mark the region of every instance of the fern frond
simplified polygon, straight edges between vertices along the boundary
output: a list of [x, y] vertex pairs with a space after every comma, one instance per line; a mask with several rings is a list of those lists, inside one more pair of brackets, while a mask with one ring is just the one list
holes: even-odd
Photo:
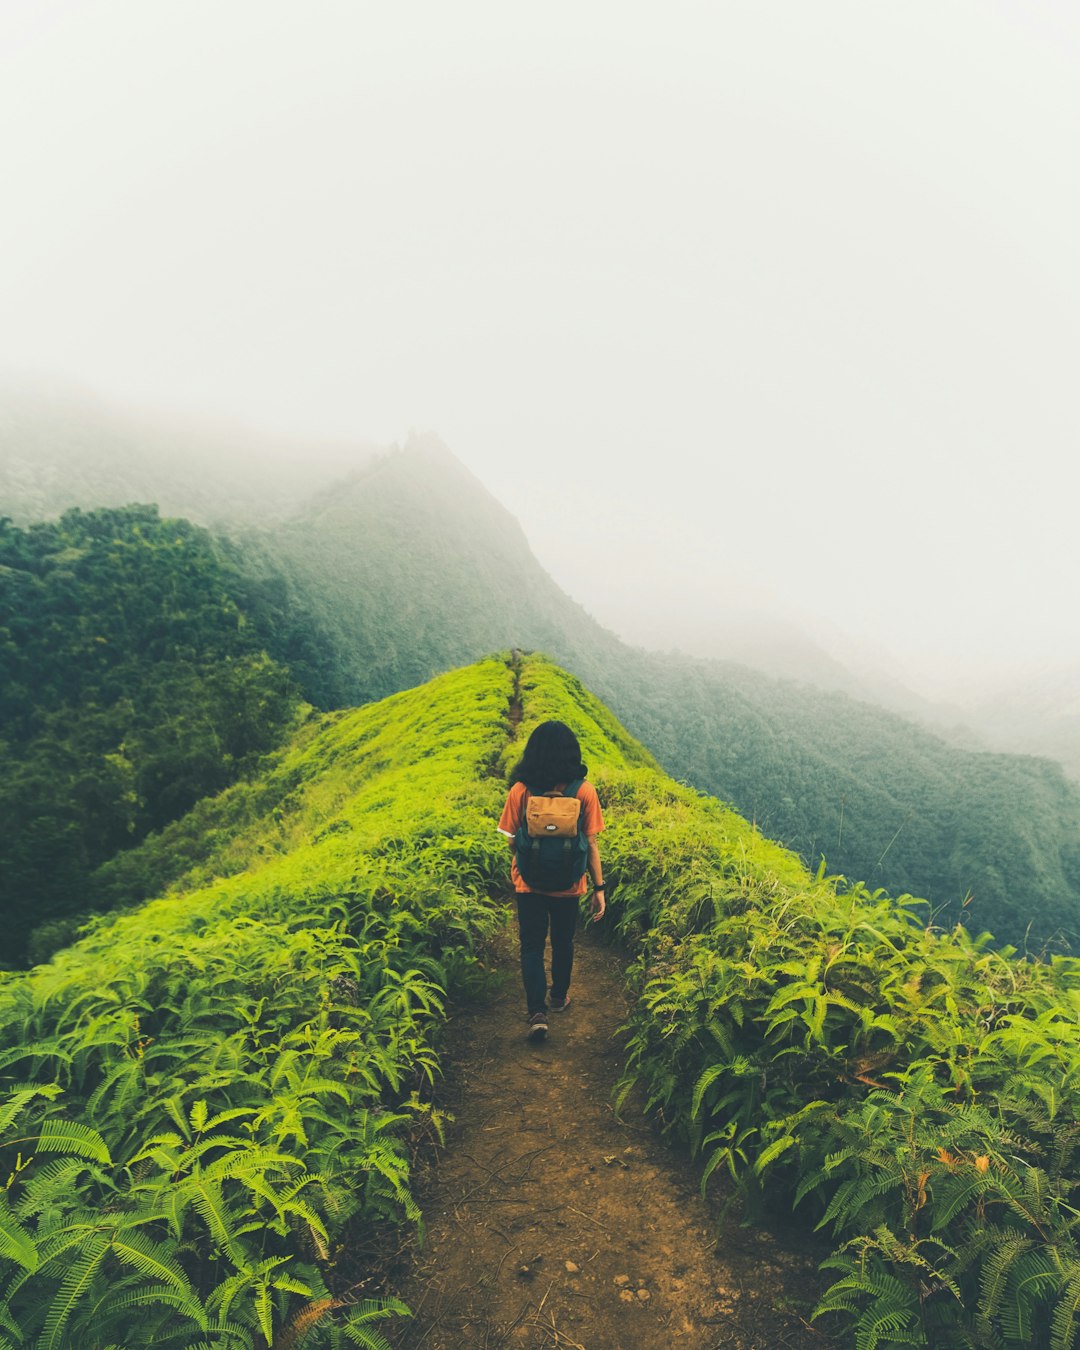
[[411, 1310], [404, 1303], [394, 1298], [361, 1301], [352, 1310], [347, 1321], [342, 1324], [341, 1330], [348, 1339], [367, 1350], [391, 1350], [390, 1342], [379, 1332], [373, 1328], [372, 1323], [393, 1316], [412, 1316]]
[[998, 1315], [1014, 1264], [1027, 1252], [1031, 1250], [1034, 1244], [1033, 1239], [1021, 1233], [1007, 1234], [995, 1247], [989, 1259], [984, 1263], [981, 1275], [979, 1315], [987, 1324]]
[[66, 1153], [108, 1166], [112, 1161], [107, 1145], [98, 1131], [79, 1122], [51, 1119], [42, 1124], [40, 1135], [34, 1142], [37, 1151]]
[[12, 1211], [6, 1193], [0, 1192], [0, 1257], [13, 1261], [29, 1272], [37, 1268], [39, 1261], [38, 1249], [34, 1239]]
[[49, 1306], [39, 1344], [41, 1350], [59, 1350], [63, 1347], [65, 1327], [90, 1286], [94, 1276], [109, 1250], [109, 1244], [106, 1238], [99, 1234], [90, 1234], [84, 1249], [66, 1273], [59, 1289]]
[[1066, 1284], [1065, 1289], [1055, 1308], [1051, 1324], [1050, 1346], [1052, 1350], [1072, 1350], [1076, 1342], [1078, 1326], [1080, 1319], [1080, 1270], [1075, 1267]]
[[183, 1310], [202, 1328], [206, 1328], [207, 1320], [200, 1301], [186, 1274], [167, 1246], [154, 1242], [143, 1234], [130, 1231], [112, 1237], [111, 1248], [119, 1261], [134, 1268], [145, 1277], [170, 1287], [185, 1301]]

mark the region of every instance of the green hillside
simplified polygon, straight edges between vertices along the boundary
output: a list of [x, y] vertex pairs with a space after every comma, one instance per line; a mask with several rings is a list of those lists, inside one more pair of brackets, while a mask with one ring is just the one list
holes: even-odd
[[299, 712], [298, 690], [287, 669], [270, 659], [235, 598], [236, 578], [210, 534], [182, 520], [163, 520], [153, 506], [91, 511], [71, 510], [58, 521], [20, 528], [0, 519], [0, 745], [5, 768], [0, 778], [0, 892], [4, 897], [5, 921], [0, 937], [0, 962], [22, 961], [30, 929], [87, 909], [91, 872], [101, 863], [251, 769], [261, 754], [279, 744]]
[[501, 791], [489, 771], [505, 747], [511, 677], [505, 663], [489, 662], [360, 712], [327, 718], [305, 730], [262, 779], [230, 789], [209, 811], [200, 868], [178, 852], [173, 870], [190, 874], [177, 892], [106, 924], [49, 964], [0, 986], [0, 1059], [10, 1086], [3, 1109], [7, 1198], [0, 1202], [1, 1248], [10, 1278], [0, 1325], [57, 1350], [110, 1344], [246, 1347], [280, 1344], [281, 1328], [323, 1318], [362, 1343], [382, 1305], [337, 1313], [334, 1301], [370, 1264], [386, 1224], [415, 1217], [402, 1129], [439, 1120], [429, 1106], [435, 1059], [432, 1038], [446, 986], [458, 986], [476, 973], [474, 949], [496, 920], [489, 894], [505, 852], [488, 823]]
[[[216, 545], [230, 572], [229, 595], [248, 623], [248, 637], [290, 672], [308, 699], [325, 710], [380, 698], [510, 644], [547, 652], [593, 688], [672, 774], [729, 802], [813, 865], [824, 855], [829, 871], [927, 898], [943, 922], [960, 919], [1034, 952], [1070, 950], [1080, 939], [1080, 790], [1049, 760], [960, 749], [914, 723], [866, 703], [741, 666], [631, 649], [595, 622], [545, 574], [511, 515], [434, 438], [414, 438], [407, 446], [336, 479], [324, 461], [285, 483], [269, 461], [244, 485], [192, 473], [191, 508], [230, 527]], [[0, 448], [0, 487], [23, 508], [56, 500], [49, 483], [103, 495], [86, 505], [120, 501], [133, 483], [178, 501], [184, 495], [183, 459], [152, 454], [138, 461], [131, 431], [121, 445], [81, 446], [88, 476], [69, 478], [65, 465], [78, 458], [59, 429], [53, 438], [25, 416]], [[43, 878], [40, 887], [20, 888], [54, 913], [100, 900], [84, 871], [139, 835], [100, 834], [109, 847], [81, 847], [78, 878]], [[126, 734], [121, 726], [98, 764], [113, 763]], [[36, 858], [69, 856], [30, 841], [23, 850]], [[44, 810], [42, 836], [58, 830]], [[72, 811], [63, 806], [58, 817], [69, 827]], [[291, 492], [294, 510], [280, 509]]]
[[556, 586], [533, 556], [516, 522], [442, 445], [418, 439], [366, 471], [329, 489], [283, 526], [244, 534], [236, 565], [253, 581], [245, 602], [269, 651], [293, 670], [311, 701], [326, 708], [377, 698], [507, 644], [546, 651], [595, 690], [672, 774], [729, 802], [815, 866], [823, 855], [830, 871], [927, 898], [944, 921], [964, 920], [1032, 951], [1065, 949], [1080, 939], [1080, 793], [1048, 759], [976, 752], [951, 745], [913, 722], [845, 695], [771, 677], [739, 665], [633, 650], [601, 627]]
[[251, 582], [247, 605], [275, 656], [287, 661], [311, 701], [323, 708], [353, 705], [407, 688], [437, 673], [514, 643], [530, 650], [576, 651], [592, 665], [622, 646], [562, 592], [535, 560], [519, 524], [435, 438], [414, 438], [405, 450], [394, 452], [311, 498], [295, 516], [271, 529], [236, 531], [236, 566]]
[[815, 866], [823, 856], [830, 871], [929, 899], [940, 923], [962, 921], [1030, 951], [1072, 950], [1080, 939], [1080, 794], [1057, 763], [1029, 756], [978, 752], [954, 747], [913, 722], [857, 700], [735, 669], [719, 670], [711, 663], [642, 654], [595, 677], [591, 683], [672, 773], [722, 798]]
[[[535, 721], [559, 716], [577, 728], [609, 820], [604, 856], [615, 883], [610, 922], [635, 954], [624, 1093], [641, 1089], [660, 1124], [699, 1157], [705, 1187], [725, 1176], [748, 1217], [761, 1205], [795, 1206], [796, 1220], [834, 1235], [837, 1279], [822, 1305], [864, 1345], [1074, 1346], [1080, 1264], [1076, 1243], [1080, 963], [1034, 964], [925, 924], [924, 910], [819, 876], [719, 803], [672, 782], [577, 680], [542, 660], [487, 660], [357, 711], [323, 716], [302, 728], [259, 777], [237, 784], [129, 853], [125, 864], [157, 877], [166, 894], [97, 927], [50, 964], [0, 983], [0, 1058], [9, 1084], [2, 1110], [7, 1188], [0, 1202], [0, 1255], [8, 1272], [0, 1314], [0, 1346], [32, 1341], [59, 1350], [118, 1344], [255, 1348], [379, 1342], [378, 1321], [400, 1309], [386, 1288], [356, 1305], [341, 1296], [376, 1270], [389, 1225], [422, 1222], [408, 1193], [408, 1136], [438, 1126], [438, 1030], [446, 990], [462, 993], [484, 976], [483, 945], [504, 912], [506, 846], [493, 829], [510, 764]], [[516, 679], [524, 715], [516, 733], [508, 717]]]

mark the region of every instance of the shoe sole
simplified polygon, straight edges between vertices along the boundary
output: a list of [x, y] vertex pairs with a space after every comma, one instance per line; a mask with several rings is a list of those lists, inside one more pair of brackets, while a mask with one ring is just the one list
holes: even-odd
[[531, 1027], [527, 1034], [527, 1038], [529, 1042], [536, 1043], [542, 1042], [547, 1038], [548, 1032], [548, 1027]]

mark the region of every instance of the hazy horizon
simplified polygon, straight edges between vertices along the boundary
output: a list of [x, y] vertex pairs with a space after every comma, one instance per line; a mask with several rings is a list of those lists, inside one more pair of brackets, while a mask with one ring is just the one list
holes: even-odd
[[16, 1], [0, 5], [0, 164], [8, 198], [0, 220], [0, 371], [73, 382], [116, 404], [236, 420], [263, 435], [385, 445], [430, 428], [518, 519], [540, 561], [596, 618], [639, 644], [707, 646], [711, 616], [746, 612], [748, 625], [796, 620], [843, 660], [881, 654], [899, 679], [929, 694], [1080, 664], [1076, 363], [1080, 322], [1080, 173], [1076, 161], [1080, 16], [1063, 0], [1020, 8], [991, 2], [903, 6], [678, 3], [648, 13], [610, 4], [554, 4], [535, 14], [500, 5], [236, 4], [161, 9], [123, 0], [89, 4]]

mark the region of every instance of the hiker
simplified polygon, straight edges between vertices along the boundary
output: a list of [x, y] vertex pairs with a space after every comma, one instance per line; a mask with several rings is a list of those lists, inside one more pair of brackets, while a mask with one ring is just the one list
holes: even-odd
[[[596, 837], [605, 825], [595, 789], [588, 780], [577, 737], [566, 724], [553, 720], [540, 723], [529, 736], [523, 755], [511, 773], [511, 785], [497, 829], [507, 836], [513, 853], [511, 876], [516, 894], [522, 976], [527, 1002], [528, 1040], [541, 1041], [548, 1035], [548, 1011], [563, 1012], [569, 1007], [574, 938], [581, 896], [586, 894], [588, 875], [592, 877], [592, 922], [600, 920], [607, 906], [601, 863]], [[551, 937], [551, 1000], [549, 1005], [544, 959], [549, 926]]]

